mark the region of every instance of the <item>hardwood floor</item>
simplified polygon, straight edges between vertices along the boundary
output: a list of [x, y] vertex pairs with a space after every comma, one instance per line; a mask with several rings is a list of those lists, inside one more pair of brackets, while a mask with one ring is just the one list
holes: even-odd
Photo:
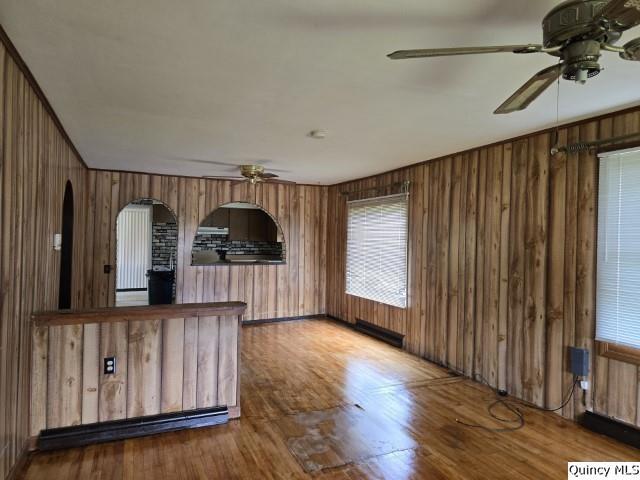
[[494, 394], [483, 385], [451, 375], [445, 370], [328, 320], [309, 320], [292, 322], [249, 326], [243, 328], [242, 361], [242, 418], [222, 426], [172, 433], [57, 452], [35, 454], [21, 478], [30, 479], [193, 479], [293, 479], [314, 478], [328, 479], [491, 478], [566, 478], [567, 461], [627, 461], [639, 459], [640, 451], [592, 433], [556, 415], [522, 407], [527, 425], [516, 432], [496, 433], [459, 424], [456, 420], [496, 427], [504, 426], [488, 418], [486, 408]]

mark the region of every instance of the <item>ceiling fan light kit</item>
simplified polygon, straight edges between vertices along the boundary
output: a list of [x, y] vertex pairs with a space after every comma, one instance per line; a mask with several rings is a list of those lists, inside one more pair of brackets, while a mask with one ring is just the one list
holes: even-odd
[[582, 84], [602, 71], [599, 61], [603, 51], [618, 53], [621, 59], [632, 61], [640, 61], [640, 38], [630, 41], [621, 48], [615, 45], [625, 31], [640, 24], [640, 0], [566, 0], [550, 11], [543, 19], [543, 45], [534, 44], [518, 45], [408, 50], [400, 50], [387, 55], [392, 59], [429, 58], [445, 56], [498, 53], [511, 53], [522, 54], [545, 53], [559, 58], [559, 63], [536, 74], [501, 105], [494, 113], [499, 114], [506, 114], [525, 109], [548, 88], [561, 77]]

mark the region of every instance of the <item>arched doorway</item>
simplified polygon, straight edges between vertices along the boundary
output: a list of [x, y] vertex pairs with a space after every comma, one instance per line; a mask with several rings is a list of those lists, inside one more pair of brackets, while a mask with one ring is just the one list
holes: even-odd
[[175, 213], [161, 201], [150, 198], [141, 198], [129, 203], [118, 214], [116, 226], [116, 285], [115, 306], [127, 306], [175, 303], [175, 275], [177, 259], [178, 226]]
[[62, 234], [61, 253], [59, 283], [59, 294], [58, 309], [71, 309], [72, 276], [73, 242], [74, 206], [72, 183], [67, 181], [64, 194], [62, 218]]

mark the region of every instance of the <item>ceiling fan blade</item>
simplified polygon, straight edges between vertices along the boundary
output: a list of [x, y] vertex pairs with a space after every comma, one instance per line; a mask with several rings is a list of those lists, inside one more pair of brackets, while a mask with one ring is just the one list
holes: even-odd
[[172, 157], [173, 160], [177, 160], [183, 162], [198, 163], [202, 164], [229, 167], [237, 168], [239, 166], [236, 164], [230, 163], [211, 160], [202, 159], [196, 158]]
[[598, 20], [607, 20], [613, 30], [622, 31], [629, 29], [637, 25], [640, 25], [640, 1], [636, 0], [610, 0], [602, 9], [597, 19]]
[[264, 179], [278, 178], [279, 176], [273, 173], [268, 172], [264, 172], [258, 175], [258, 176]]
[[203, 176], [202, 178], [208, 179], [221, 180], [227, 180], [225, 181], [232, 180], [239, 180], [244, 178], [240, 176]]
[[520, 88], [495, 111], [494, 114], [506, 114], [525, 109], [549, 87], [559, 78], [563, 70], [563, 64], [558, 64], [540, 71], [536, 74]]
[[427, 58], [447, 56], [453, 56], [479, 54], [500, 53], [537, 53], [542, 51], [543, 47], [540, 45], [527, 44], [529, 45], [486, 46], [480, 47], [469, 47], [449, 48], [431, 49], [399, 50], [388, 55], [389, 58], [394, 59]]
[[265, 181], [271, 184], [296, 184], [296, 182], [292, 181], [284, 180], [280, 179], [278, 180], [268, 179]]
[[640, 37], [631, 41], [624, 45], [624, 52], [619, 56], [625, 60], [636, 61], [640, 61]]

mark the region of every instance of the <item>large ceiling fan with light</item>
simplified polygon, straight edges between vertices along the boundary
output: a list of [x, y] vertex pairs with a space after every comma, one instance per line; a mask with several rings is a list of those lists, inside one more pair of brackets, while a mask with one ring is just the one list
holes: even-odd
[[260, 165], [239, 165], [240, 172], [240, 176], [205, 176], [203, 178], [225, 180], [237, 180], [237, 183], [247, 182], [253, 185], [264, 182], [286, 184], [294, 184], [295, 182], [279, 179], [278, 175], [274, 173], [266, 172], [264, 166]]
[[503, 52], [521, 54], [544, 53], [560, 58], [560, 62], [537, 73], [501, 105], [494, 114], [506, 114], [525, 109], [549, 87], [561, 77], [583, 84], [590, 78], [599, 74], [602, 69], [599, 63], [602, 51], [618, 53], [623, 60], [640, 61], [640, 38], [633, 39], [621, 47], [615, 45], [624, 32], [640, 24], [640, 0], [566, 0], [549, 12], [543, 20], [543, 45], [536, 44], [435, 49], [401, 50], [387, 55], [392, 59], [430, 58], [434, 57], [497, 53]]

